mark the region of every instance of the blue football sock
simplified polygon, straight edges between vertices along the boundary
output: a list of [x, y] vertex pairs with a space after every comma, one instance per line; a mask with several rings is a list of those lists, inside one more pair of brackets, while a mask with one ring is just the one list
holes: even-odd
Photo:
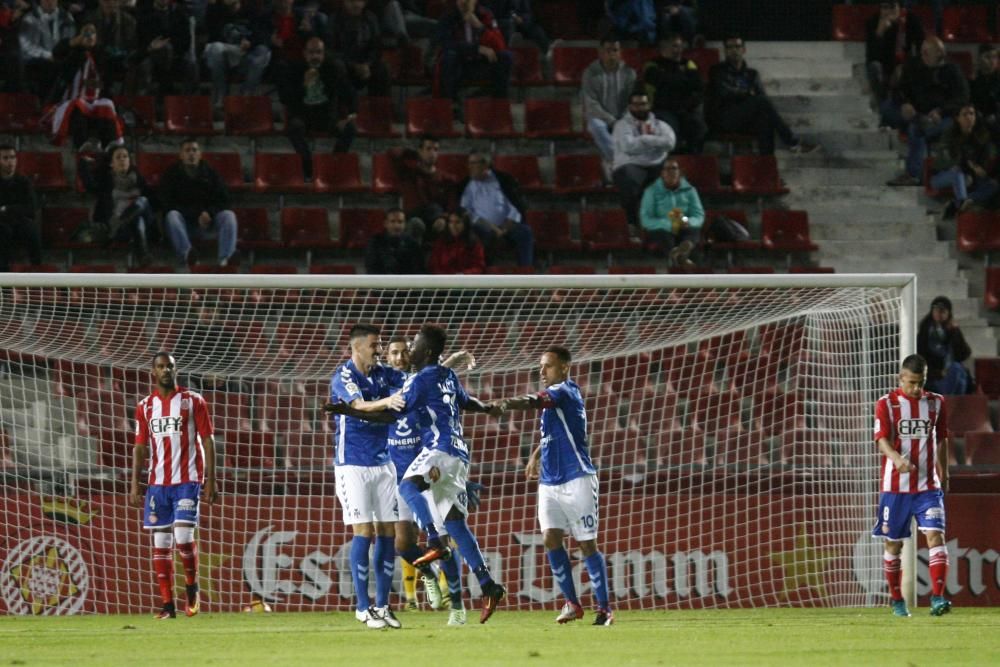
[[572, 570], [568, 554], [564, 547], [558, 548], [547, 552], [548, 558], [553, 575], [567, 601], [575, 605], [579, 605], [579, 601], [575, 589]]
[[357, 610], [366, 611], [371, 605], [368, 590], [369, 560], [369, 550], [371, 538], [355, 535], [351, 544], [350, 558], [351, 570], [357, 602]]
[[469, 567], [476, 575], [481, 585], [493, 581], [487, 569], [477, 541], [468, 526], [464, 517], [458, 520], [445, 521], [448, 532], [457, 545], [459, 550]]
[[461, 609], [463, 605], [462, 600], [462, 587], [460, 565], [457, 553], [451, 558], [440, 561], [440, 566], [446, 577], [448, 588], [448, 592], [452, 605], [452, 609]]
[[400, 494], [405, 500], [426, 532], [429, 540], [438, 539], [437, 529], [433, 522], [433, 519], [429, 505], [416, 483], [408, 479], [404, 479], [399, 485], [398, 489]]
[[376, 590], [376, 607], [386, 607], [389, 601], [395, 564], [395, 552], [394, 537], [388, 536], [376, 536], [373, 560], [375, 564]]
[[596, 551], [585, 559], [585, 564], [588, 571], [593, 592], [600, 609], [609, 609], [609, 601], [607, 581], [606, 564], [604, 556], [600, 551]]

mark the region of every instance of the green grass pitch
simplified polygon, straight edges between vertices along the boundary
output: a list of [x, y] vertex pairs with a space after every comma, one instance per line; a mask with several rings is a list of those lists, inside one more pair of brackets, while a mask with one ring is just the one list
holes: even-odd
[[148, 616], [0, 617], [0, 665], [68, 665], [72, 667], [132, 665], [374, 665], [445, 665], [457, 667], [495, 665], [576, 667], [583, 665], [810, 665], [948, 666], [1000, 664], [1000, 608], [956, 608], [950, 615], [933, 619], [923, 607], [908, 619], [892, 617], [887, 609], [787, 609], [620, 612], [613, 627], [592, 627], [585, 620], [561, 627], [553, 622], [555, 612], [506, 612], [501, 609], [487, 625], [478, 625], [478, 611], [469, 613], [469, 626], [446, 628], [446, 613], [399, 613], [403, 630], [366, 630], [347, 613], [210, 614], [159, 622]]

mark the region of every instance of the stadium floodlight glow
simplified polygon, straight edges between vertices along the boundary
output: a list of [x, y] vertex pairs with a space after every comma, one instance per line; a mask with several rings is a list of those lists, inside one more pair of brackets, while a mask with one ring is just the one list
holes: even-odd
[[[871, 436], [876, 398], [895, 386], [900, 358], [915, 350], [916, 284], [913, 275], [365, 276], [6, 274], [0, 276], [0, 472], [5, 486], [0, 498], [0, 613], [35, 614], [147, 612], [159, 607], [139, 510], [127, 506], [127, 481], [135, 402], [150, 391], [150, 368], [155, 351], [167, 350], [176, 356], [182, 382], [206, 396], [215, 424], [222, 501], [203, 511], [199, 540], [203, 602], [208, 611], [238, 610], [258, 598], [279, 611], [350, 608], [352, 591], [345, 546], [351, 542], [334, 495], [330, 425], [321, 411], [332, 371], [347, 355], [348, 326], [363, 321], [381, 326], [384, 344], [394, 334], [413, 335], [425, 321], [443, 325], [450, 335], [448, 350], [469, 349], [478, 365], [460, 374], [470, 393], [488, 400], [538, 391], [538, 358], [548, 345], [565, 345], [574, 355], [571, 373], [586, 398], [592, 454], [601, 473], [600, 546], [607, 556], [612, 606], [635, 609], [785, 606], [867, 606], [886, 601], [879, 544], [869, 538], [877, 504], [878, 452]], [[472, 477], [486, 486], [481, 509], [470, 517], [492, 570], [510, 591], [506, 606], [525, 609], [558, 604], [535, 517], [535, 488], [524, 479], [523, 458], [537, 442], [537, 418], [529, 412], [497, 419], [467, 414], [464, 424], [473, 458]], [[584, 568], [574, 559], [574, 577], [586, 584]], [[479, 596], [478, 585], [469, 577], [470, 595]], [[577, 587], [589, 604], [589, 586]]]

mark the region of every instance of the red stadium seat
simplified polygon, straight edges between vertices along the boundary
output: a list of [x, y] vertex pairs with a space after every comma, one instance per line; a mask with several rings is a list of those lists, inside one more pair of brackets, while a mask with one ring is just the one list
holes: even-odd
[[486, 272], [487, 274], [498, 275], [534, 275], [535, 271], [535, 267], [529, 266], [503, 265], [492, 265], [487, 267]]
[[526, 215], [526, 222], [532, 229], [536, 249], [544, 251], [578, 250], [582, 247], [580, 242], [570, 239], [570, 226], [567, 212], [563, 210], [529, 210]]
[[336, 247], [336, 242], [331, 239], [327, 212], [327, 208], [309, 208], [287, 207], [281, 210], [281, 234], [282, 242], [286, 247], [314, 249]]
[[233, 152], [207, 152], [202, 154], [202, 159], [218, 173], [228, 189], [238, 191], [251, 189], [251, 185], [245, 181], [239, 153]]
[[968, 432], [965, 438], [965, 455], [966, 463], [973, 465], [989, 465], [996, 466], [1000, 465], [1000, 433], [988, 432]]
[[959, 251], [968, 253], [987, 252], [1000, 250], [1000, 234], [996, 234], [1000, 226], [1000, 212], [989, 210], [981, 211], [967, 211], [959, 214], [957, 221], [957, 236], [956, 243]]
[[398, 191], [398, 175], [391, 155], [387, 153], [379, 153], [372, 156], [372, 188], [375, 193], [382, 194], [394, 193]]
[[546, 83], [542, 67], [541, 56], [538, 48], [532, 47], [514, 47], [510, 49], [514, 59], [512, 81], [515, 85], [522, 86], [542, 85]]
[[391, 97], [379, 97], [359, 96], [358, 101], [358, 110], [355, 122], [359, 136], [373, 138], [394, 138], [399, 137], [400, 133], [393, 129], [394, 112]]
[[369, 188], [362, 182], [358, 153], [318, 153], [313, 156], [315, 187], [317, 192], [326, 192], [338, 194], [367, 192]]
[[309, 274], [332, 275], [353, 275], [357, 273], [357, 269], [354, 265], [346, 264], [312, 264], [309, 268]]
[[137, 154], [136, 163], [136, 168], [147, 182], [150, 187], [154, 188], [158, 187], [161, 175], [171, 166], [180, 160], [176, 153], [153, 153], [141, 152]]
[[117, 272], [117, 267], [113, 264], [102, 263], [100, 264], [75, 264], [68, 268], [68, 272], [73, 273], [113, 273]]
[[990, 419], [989, 400], [985, 394], [969, 394], [967, 395], [947, 395], [948, 432], [950, 437], [962, 437], [971, 431], [993, 431], [994, 429]]
[[580, 212], [580, 234], [583, 248], [590, 251], [601, 252], [641, 249], [642, 245], [638, 240], [631, 240], [627, 220], [624, 210], [618, 209], [598, 210], [590, 209]]
[[[987, 5], [969, 5], [967, 6], [951, 6], [943, 8], [942, 21], [942, 39], [947, 42], [961, 42], [977, 44], [992, 42], [993, 38], [990, 32]], [[925, 23], [926, 28], [933, 24]]]
[[157, 123], [156, 116], [155, 97], [151, 95], [124, 95], [120, 96], [112, 96], [112, 101], [115, 105], [116, 112], [120, 117], [127, 118], [130, 113], [134, 119], [136, 129], [149, 133], [155, 129]]
[[555, 47], [552, 51], [553, 77], [555, 84], [561, 86], [571, 86], [578, 87], [581, 83], [583, 71], [597, 59], [597, 52], [595, 48], [581, 47]]
[[237, 136], [266, 136], [274, 134], [274, 122], [270, 97], [265, 96], [226, 96], [223, 101], [225, 134]]
[[439, 154], [437, 159], [436, 166], [441, 174], [457, 182], [465, 179], [468, 175], [468, 154]]
[[827, 267], [807, 265], [794, 265], [789, 267], [788, 273], [793, 274], [832, 274], [837, 272], [834, 267]]
[[385, 213], [380, 209], [340, 209], [340, 243], [343, 248], [350, 250], [366, 250], [370, 238], [384, 229]]
[[720, 54], [718, 49], [710, 48], [695, 48], [687, 50], [683, 54], [683, 58], [687, 59], [695, 63], [698, 69], [699, 74], [703, 81], [707, 82], [711, 67], [720, 62]]
[[305, 183], [300, 156], [296, 153], [256, 153], [254, 163], [254, 187], [257, 192], [264, 193], [277, 193], [281, 192], [302, 193], [314, 192], [315, 188], [314, 183]]
[[41, 132], [42, 128], [38, 125], [41, 117], [41, 110], [38, 97], [28, 93], [0, 93], [0, 133], [16, 135]]
[[788, 465], [812, 468], [829, 468], [834, 457], [828, 442], [825, 438], [814, 430], [806, 429], [798, 429], [784, 434], [781, 452], [781, 461]]
[[931, 179], [933, 171], [933, 157], [928, 157], [924, 160], [922, 172], [922, 179], [924, 187], [924, 191], [927, 196], [931, 198], [942, 198], [951, 195], [951, 188], [935, 189], [931, 183]]
[[608, 273], [611, 275], [648, 274], [656, 274], [658, 269], [654, 266], [648, 265], [616, 265], [608, 268]]
[[719, 166], [717, 157], [713, 155], [679, 155], [674, 156], [681, 168], [684, 176], [692, 186], [694, 186], [700, 195], [709, 196], [731, 192], [730, 188], [721, 185]]
[[533, 155], [495, 155], [493, 163], [494, 167], [513, 176], [522, 191], [543, 193], [552, 191], [552, 187], [542, 181], [538, 158]]
[[607, 191], [603, 181], [603, 176], [600, 156], [591, 154], [575, 154], [569, 155], [561, 154], [555, 156], [555, 193], [564, 195], [577, 194], [602, 193]]
[[992, 310], [1000, 310], [1000, 267], [986, 267], [986, 276], [984, 298], [984, 302], [987, 309]]
[[266, 209], [261, 207], [255, 208], [237, 208], [233, 210], [238, 222], [238, 247], [242, 250], [271, 249], [280, 247], [280, 243], [271, 238], [271, 228]]
[[519, 133], [515, 131], [510, 101], [506, 99], [498, 99], [482, 97], [466, 98], [464, 103], [465, 125], [466, 135], [471, 138], [478, 138], [497, 139], [518, 137]]
[[809, 252], [817, 250], [818, 246], [811, 241], [809, 231], [808, 212], [804, 211], [798, 211], [774, 209], [768, 209], [762, 213], [762, 247], [771, 250], [799, 252]]
[[524, 102], [525, 116], [525, 129], [524, 136], [528, 138], [545, 138], [549, 139], [566, 138], [578, 138], [581, 134], [573, 129], [573, 123], [571, 106], [568, 100], [529, 99]]
[[32, 180], [36, 190], [43, 191], [57, 191], [68, 190], [70, 186], [67, 180], [63, 169], [62, 154], [58, 152], [36, 152], [22, 151], [17, 154], [17, 172]]
[[710, 249], [728, 252], [733, 251], [752, 251], [761, 249], [761, 242], [752, 240], [740, 241], [721, 241], [717, 240], [713, 224], [717, 216], [724, 216], [735, 221], [749, 230], [749, 224], [744, 209], [733, 209], [717, 210], [711, 209], [705, 211], [705, 220], [702, 235], [703, 240]]
[[220, 444], [223, 452], [238, 441], [240, 433], [248, 433], [254, 430], [252, 419], [250, 400], [250, 395], [234, 391], [206, 390], [202, 392], [213, 418], [213, 425], [216, 431], [215, 437]]
[[519, 469], [524, 465], [521, 456], [521, 438], [520, 433], [471, 431], [466, 438], [467, 443], [475, 454], [472, 465], [476, 473], [499, 472]]
[[419, 136], [423, 134], [430, 134], [440, 138], [455, 138], [461, 135], [453, 127], [452, 104], [450, 99], [423, 97], [421, 98], [411, 98], [406, 101], [406, 131], [409, 136]]
[[386, 50], [382, 52], [382, 58], [388, 69], [393, 82], [399, 85], [426, 85], [430, 83], [424, 64], [424, 57], [422, 49], [417, 44], [410, 44], [395, 50]]
[[257, 430], [249, 430], [236, 432], [236, 440], [227, 447], [225, 460], [227, 467], [247, 469], [270, 469], [275, 467], [276, 450], [274, 434]]
[[746, 265], [742, 266], [734, 265], [726, 268], [725, 272], [729, 274], [771, 274], [776, 273], [776, 269], [772, 266], [758, 265]]
[[758, 196], [786, 194], [790, 191], [783, 185], [779, 176], [776, 158], [772, 155], [765, 156], [749, 155], [737, 155], [731, 158], [733, 190], [738, 194]]
[[834, 41], [847, 41], [864, 42], [866, 37], [865, 33], [866, 23], [870, 17], [879, 13], [879, 5], [853, 5], [835, 4], [832, 9], [832, 33]]
[[591, 265], [551, 265], [546, 272], [553, 275], [591, 275], [596, 274], [596, 268]]
[[994, 357], [977, 357], [974, 361], [974, 375], [978, 388], [984, 393], [992, 399], [1000, 398], [1000, 358]]
[[185, 96], [169, 95], [164, 97], [164, 126], [166, 134], [188, 136], [206, 136], [216, 134], [213, 123], [213, 110], [210, 96]]

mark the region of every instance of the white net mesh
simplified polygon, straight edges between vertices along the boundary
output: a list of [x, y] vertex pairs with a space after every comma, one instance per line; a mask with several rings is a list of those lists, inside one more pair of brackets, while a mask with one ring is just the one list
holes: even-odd
[[[473, 351], [479, 366], [462, 375], [470, 394], [489, 400], [538, 391], [537, 360], [548, 344], [563, 344], [574, 353], [573, 375], [586, 397], [592, 455], [601, 473], [600, 546], [607, 556], [612, 604], [632, 608], [796, 605], [835, 606], [872, 604], [881, 590], [878, 550], [867, 539], [876, 502], [876, 450], [870, 438], [873, 400], [893, 385], [900, 353], [903, 280], [798, 277], [799, 285], [756, 276], [694, 282], [690, 277], [567, 279], [564, 284], [465, 278], [461, 283], [401, 281], [394, 287], [364, 288], [365, 279], [264, 278], [272, 288], [228, 276], [200, 285], [187, 276], [170, 278], [177, 287], [8, 286], [0, 289], [1, 408], [0, 613], [145, 612], [160, 605], [140, 512], [126, 504], [135, 403], [151, 390], [149, 369], [154, 352], [167, 349], [177, 357], [182, 383], [205, 395], [215, 422], [222, 500], [203, 511], [199, 536], [201, 585], [209, 610], [238, 610], [256, 595], [282, 610], [349, 609], [353, 598], [347, 559], [350, 536], [340, 520], [330, 467], [331, 425], [321, 412], [331, 373], [348, 356], [346, 332], [357, 321], [381, 325], [384, 336], [414, 333], [424, 321], [442, 324], [450, 334], [449, 350]], [[537, 414], [523, 412], [500, 420], [467, 414], [463, 422], [472, 450], [472, 477], [488, 487], [471, 522], [492, 570], [511, 592], [506, 605], [525, 609], [553, 603], [557, 595], [535, 519], [535, 487], [523, 478], [524, 457], [537, 443]], [[587, 603], [591, 598], [579, 554], [571, 550], [577, 581]], [[480, 594], [472, 576], [467, 596]]]

